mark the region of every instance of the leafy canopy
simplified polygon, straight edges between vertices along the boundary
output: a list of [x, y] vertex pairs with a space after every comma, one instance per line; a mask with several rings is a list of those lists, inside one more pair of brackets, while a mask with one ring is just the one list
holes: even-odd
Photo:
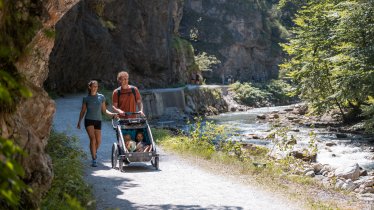
[[309, 102], [316, 113], [322, 113], [332, 109], [339, 108], [341, 115], [344, 120], [349, 120], [346, 113], [354, 111], [357, 117], [360, 113], [364, 106], [374, 106], [368, 99], [374, 95], [374, 70], [373, 66], [374, 60], [374, 5], [372, 0], [351, 0], [347, 1], [335, 0], [309, 0], [298, 11], [294, 20], [295, 26], [292, 30], [293, 35], [286, 44], [282, 45], [283, 49], [290, 56], [280, 66], [282, 70], [287, 72], [298, 85], [295, 94], [301, 95], [301, 98]]

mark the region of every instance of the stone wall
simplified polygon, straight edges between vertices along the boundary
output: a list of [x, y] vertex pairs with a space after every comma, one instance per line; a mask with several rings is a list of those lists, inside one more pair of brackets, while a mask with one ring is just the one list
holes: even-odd
[[217, 86], [210, 87], [206, 86], [187, 86], [180, 88], [162, 89], [158, 89], [143, 91], [141, 92], [145, 114], [151, 118], [161, 118], [167, 120], [182, 120], [192, 115], [214, 115], [228, 111], [228, 105], [223, 96], [228, 93], [224, 88]]

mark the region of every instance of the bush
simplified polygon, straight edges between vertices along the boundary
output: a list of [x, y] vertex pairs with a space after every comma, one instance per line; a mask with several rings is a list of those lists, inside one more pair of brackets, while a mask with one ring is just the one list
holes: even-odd
[[[370, 133], [374, 133], [374, 102], [368, 106], [363, 107], [363, 114], [361, 114], [365, 117], [364, 124], [364, 125], [366, 132]], [[372, 99], [373, 101], [374, 101], [374, 99]]]
[[24, 175], [24, 171], [21, 165], [17, 162], [16, 157], [24, 154], [21, 148], [15, 145], [12, 140], [5, 139], [0, 137], [0, 190], [0, 209], [8, 209], [15, 208], [19, 205], [20, 201], [21, 194], [24, 192], [31, 192], [31, 188], [30, 188], [23, 182], [22, 178]]
[[234, 100], [240, 101], [242, 103], [249, 106], [259, 107], [261, 106], [265, 106], [269, 104], [270, 94], [270, 93], [264, 91], [256, 87], [255, 87], [250, 83], [245, 83], [241, 84], [240, 82], [236, 82], [236, 83], [230, 85], [230, 90], [234, 91], [235, 93]]
[[65, 134], [52, 131], [46, 149], [47, 153], [51, 156], [53, 164], [54, 176], [51, 188], [43, 199], [41, 209], [53, 209], [68, 210], [73, 209], [77, 210], [84, 209], [95, 209], [94, 201], [91, 187], [87, 184], [85, 182], [83, 178], [83, 165], [81, 161], [85, 156], [85, 154], [79, 147], [77, 138], [66, 136]]
[[249, 106], [259, 107], [273, 105], [282, 105], [289, 104], [296, 100], [296, 98], [291, 96], [292, 86], [282, 80], [272, 80], [266, 83], [259, 83], [255, 84], [249, 83], [243, 83], [237, 82], [230, 85], [230, 90], [235, 92], [234, 99], [235, 100]]

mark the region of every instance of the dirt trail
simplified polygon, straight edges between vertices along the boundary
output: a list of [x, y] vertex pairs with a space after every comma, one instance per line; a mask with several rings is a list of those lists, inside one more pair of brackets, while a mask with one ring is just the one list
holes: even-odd
[[[93, 168], [89, 166], [91, 160], [84, 160], [87, 167], [85, 171], [85, 177], [88, 183], [93, 184], [94, 194], [97, 200], [97, 210], [113, 208], [125, 209], [193, 209], [233, 209], [237, 210], [242, 209], [302, 209], [302, 207], [298, 206], [292, 201], [283, 200], [276, 195], [261, 190], [241, 183], [231, 178], [217, 175], [196, 166], [190, 161], [184, 160], [177, 156], [166, 153], [159, 148], [160, 158], [160, 170], [156, 171], [149, 163], [143, 163], [131, 164], [125, 168], [126, 172], [122, 173], [110, 167], [111, 146], [115, 139], [115, 134], [109, 122], [104, 122], [102, 127], [103, 141], [98, 153], [99, 167]], [[76, 129], [76, 125], [78, 118], [83, 95], [72, 95], [56, 100], [57, 109], [54, 121], [54, 128], [58, 131], [63, 131], [70, 135], [76, 135], [80, 140], [81, 145], [87, 154], [89, 154], [88, 143], [88, 138], [84, 129], [80, 130]]]

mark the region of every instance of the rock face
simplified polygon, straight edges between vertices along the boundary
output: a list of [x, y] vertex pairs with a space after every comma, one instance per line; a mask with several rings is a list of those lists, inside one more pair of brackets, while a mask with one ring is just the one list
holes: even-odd
[[[48, 74], [48, 65], [49, 55], [52, 50], [54, 43], [54, 38], [47, 35], [46, 31], [53, 31], [53, 26], [66, 11], [75, 4], [75, 0], [61, 2], [57, 0], [42, 1], [42, 7], [33, 8], [40, 17], [42, 24], [41, 28], [28, 46], [28, 53], [24, 53], [15, 64], [17, 71], [25, 77], [26, 81], [26, 86], [32, 91], [33, 97], [18, 102], [15, 113], [0, 113], [0, 118], [1, 136], [5, 138], [12, 139], [28, 154], [20, 160], [25, 172], [25, 176], [24, 181], [33, 189], [33, 193], [22, 199], [23, 204], [23, 208], [36, 209], [40, 201], [42, 196], [50, 187], [53, 176], [51, 159], [44, 150], [48, 140], [52, 123], [55, 107], [54, 103], [43, 88], [43, 83]], [[28, 8], [22, 8], [27, 10]]]
[[186, 0], [184, 6], [183, 17], [181, 23], [180, 30], [182, 37], [192, 40], [194, 48], [198, 51], [214, 55], [221, 61], [221, 65], [214, 69], [210, 75], [204, 75], [211, 77], [210, 80], [220, 82], [224, 76], [226, 81], [227, 75], [232, 75], [234, 80], [247, 81], [262, 81], [277, 77], [278, 73], [278, 67], [281, 57], [281, 51], [278, 43], [281, 32], [275, 19], [271, 16], [270, 12], [271, 5], [261, 4], [257, 1], [205, 0]]
[[216, 115], [220, 113], [228, 111], [228, 105], [224, 99], [222, 91], [220, 88], [212, 88], [200, 87], [202, 88], [188, 89], [185, 90], [186, 106], [186, 111], [191, 113], [189, 114], [208, 115]]
[[130, 74], [130, 82], [141, 88], [166, 86], [170, 84], [187, 82], [188, 68], [193, 67], [194, 61], [192, 48], [189, 43], [174, 35], [178, 32], [182, 11], [183, 0], [172, 1], [122, 0], [82, 0], [71, 9], [56, 25], [56, 42], [50, 57], [48, 78], [45, 84], [46, 88], [57, 91], [68, 92], [85, 89], [90, 79], [97, 79], [103, 85], [110, 87], [117, 86], [116, 76], [119, 71], [126, 69]]

